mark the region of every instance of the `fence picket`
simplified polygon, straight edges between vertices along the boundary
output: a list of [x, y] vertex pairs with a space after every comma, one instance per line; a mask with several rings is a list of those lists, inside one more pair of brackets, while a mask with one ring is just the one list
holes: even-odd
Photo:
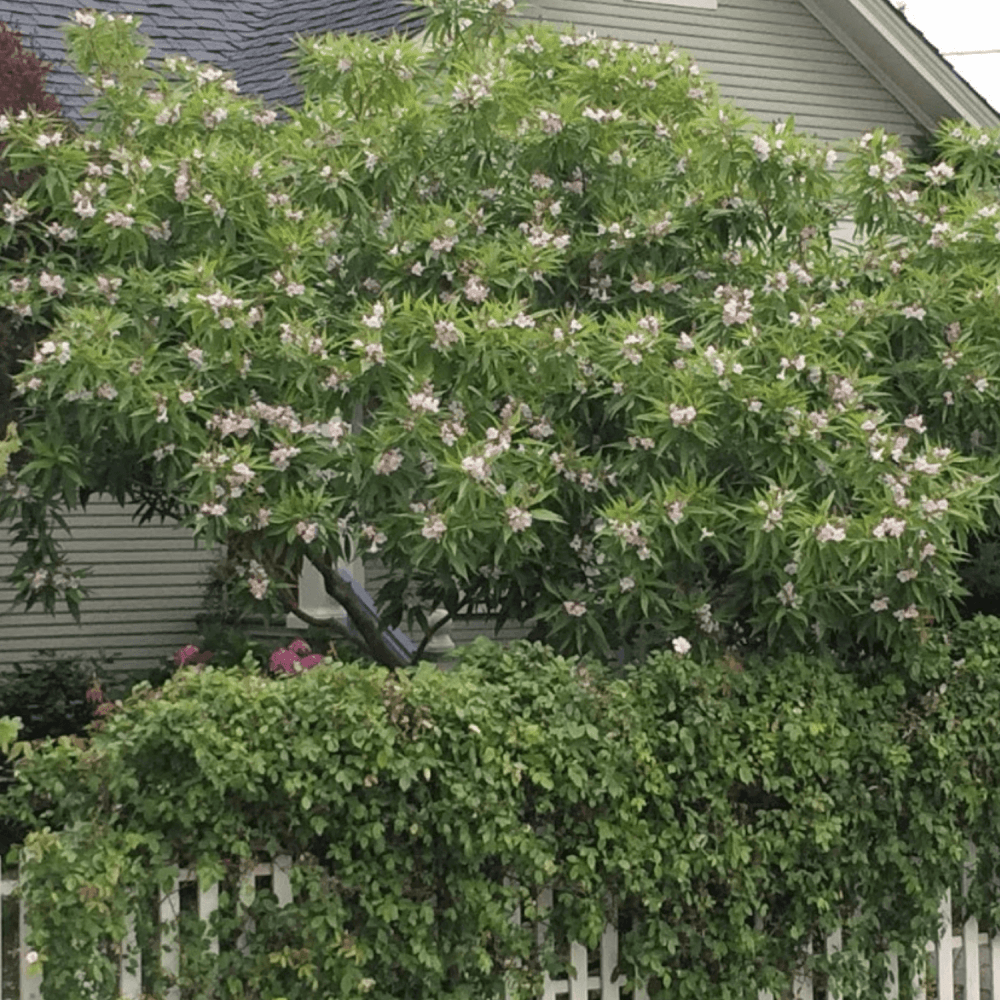
[[[172, 887], [159, 899], [160, 953], [161, 968], [165, 974], [176, 977], [180, 976], [180, 960], [177, 922], [180, 914], [180, 872], [174, 876]], [[180, 1000], [180, 989], [175, 984], [167, 989], [167, 1000]]]
[[[126, 937], [122, 944], [120, 963], [120, 991], [124, 1000], [139, 1000], [141, 993], [142, 959], [137, 943], [135, 917], [130, 915], [128, 919]], [[134, 959], [136, 963], [135, 972], [129, 972], [128, 965], [130, 959]]]
[[601, 1000], [620, 1000], [620, 988], [624, 977], [614, 976], [618, 963], [618, 935], [617, 930], [612, 923], [608, 923], [605, 927], [601, 940], [600, 949], [600, 990]]
[[570, 947], [570, 957], [572, 968], [569, 981], [569, 1000], [588, 1000], [589, 993], [588, 986], [588, 959], [587, 950], [581, 943], [573, 942]]
[[954, 941], [952, 930], [951, 901], [950, 889], [942, 900], [940, 908], [942, 923], [937, 952], [937, 960], [938, 1000], [955, 1000], [953, 961]]
[[[794, 975], [793, 980], [793, 994], [794, 1000], [813, 1000], [813, 985], [811, 973], [799, 969]], [[810, 942], [806, 949], [807, 955], [811, 955], [813, 950]]]
[[888, 989], [887, 1000], [898, 1000], [899, 996], [899, 960], [898, 955], [894, 953], [890, 953], [889, 958], [889, 967], [890, 981]]
[[[843, 945], [843, 935], [842, 928], [838, 927], [831, 934], [827, 936], [825, 944], [827, 957], [832, 959], [834, 955], [839, 953], [842, 949]], [[842, 1000], [840, 992], [833, 990], [828, 990], [828, 1000]]]

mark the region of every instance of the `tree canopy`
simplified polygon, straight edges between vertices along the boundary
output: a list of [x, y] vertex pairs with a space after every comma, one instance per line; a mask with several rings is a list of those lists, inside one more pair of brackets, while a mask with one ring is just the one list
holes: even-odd
[[[151, 69], [134, 18], [82, 12], [64, 30], [76, 64], [94, 86], [100, 127], [72, 137], [48, 114], [0, 116], [10, 169], [41, 172], [27, 193], [3, 205], [0, 321], [42, 327], [18, 376], [20, 441], [1, 508], [27, 547], [14, 576], [22, 602], [79, 609], [85, 579], [53, 543], [51, 527], [86, 494], [106, 491], [182, 521], [208, 542], [224, 542], [240, 567], [240, 600], [270, 615], [292, 611], [302, 561], [315, 565], [381, 662], [399, 664], [333, 567], [357, 551], [387, 567], [382, 624], [425, 625], [432, 608], [537, 622], [537, 634], [565, 652], [725, 647], [907, 649], [929, 624], [952, 618], [970, 533], [989, 527], [998, 425], [999, 138], [958, 122], [942, 127], [928, 163], [878, 131], [838, 153], [780, 123], [763, 126], [723, 101], [689, 56], [666, 46], [639, 46], [510, 19], [509, 2], [430, 4], [423, 38], [306, 37], [296, 41], [304, 104], [278, 113], [243, 95], [227, 73], [177, 57]], [[855, 245], [837, 245], [832, 229], [849, 216], [859, 231]]]

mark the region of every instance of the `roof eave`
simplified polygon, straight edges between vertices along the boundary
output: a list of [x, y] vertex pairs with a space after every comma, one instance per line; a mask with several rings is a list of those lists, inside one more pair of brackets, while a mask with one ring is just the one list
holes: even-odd
[[876, 77], [916, 119], [926, 129], [933, 132], [942, 119], [961, 118], [976, 126], [987, 128], [1000, 127], [1000, 116], [911, 25], [884, 0], [801, 0], [803, 6], [847, 48], [872, 75]]

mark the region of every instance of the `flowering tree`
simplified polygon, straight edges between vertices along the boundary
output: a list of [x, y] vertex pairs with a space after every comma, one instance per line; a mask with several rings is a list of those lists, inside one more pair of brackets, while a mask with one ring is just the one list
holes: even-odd
[[[981, 527], [992, 466], [981, 446], [997, 434], [997, 138], [960, 125], [940, 134], [941, 162], [917, 164], [884, 135], [866, 136], [836, 173], [836, 155], [780, 124], [752, 133], [684, 54], [507, 23], [507, 2], [432, 4], [425, 41], [327, 36], [298, 42], [305, 103], [281, 122], [219, 70], [176, 58], [154, 73], [128, 19], [79, 11], [64, 31], [77, 64], [96, 90], [101, 130], [70, 140], [43, 114], [0, 119], [11, 169], [44, 171], [26, 195], [4, 205], [0, 241], [26, 230], [39, 238], [37, 253], [4, 264], [0, 308], [49, 328], [20, 373], [20, 442], [2, 509], [28, 544], [14, 576], [23, 602], [79, 606], [83, 582], [52, 542], [50, 523], [83, 492], [107, 491], [183, 521], [239, 561], [241, 598], [270, 614], [294, 610], [297, 573], [310, 560], [381, 662], [401, 662], [334, 567], [358, 550], [388, 567], [381, 624], [421, 624], [435, 607], [538, 622], [537, 633], [563, 650], [633, 651], [670, 641], [680, 653], [714, 644], [906, 648], [926, 623], [951, 615], [969, 531]], [[849, 213], [865, 238], [855, 250], [832, 247], [831, 225]]]

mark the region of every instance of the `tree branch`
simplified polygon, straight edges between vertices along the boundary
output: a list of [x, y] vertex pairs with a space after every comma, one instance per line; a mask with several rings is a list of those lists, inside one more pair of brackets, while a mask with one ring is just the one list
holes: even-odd
[[370, 654], [380, 663], [392, 669], [410, 665], [411, 659], [402, 655], [386, 637], [377, 618], [373, 619], [368, 610], [358, 598], [350, 584], [346, 581], [330, 566], [310, 558], [311, 562], [322, 576], [327, 594], [342, 605], [355, 628], [361, 636]]
[[427, 646], [433, 637], [442, 626], [451, 621], [453, 617], [451, 613], [447, 613], [437, 622], [427, 630], [415, 653], [413, 658], [414, 662], [419, 662], [424, 653]]

